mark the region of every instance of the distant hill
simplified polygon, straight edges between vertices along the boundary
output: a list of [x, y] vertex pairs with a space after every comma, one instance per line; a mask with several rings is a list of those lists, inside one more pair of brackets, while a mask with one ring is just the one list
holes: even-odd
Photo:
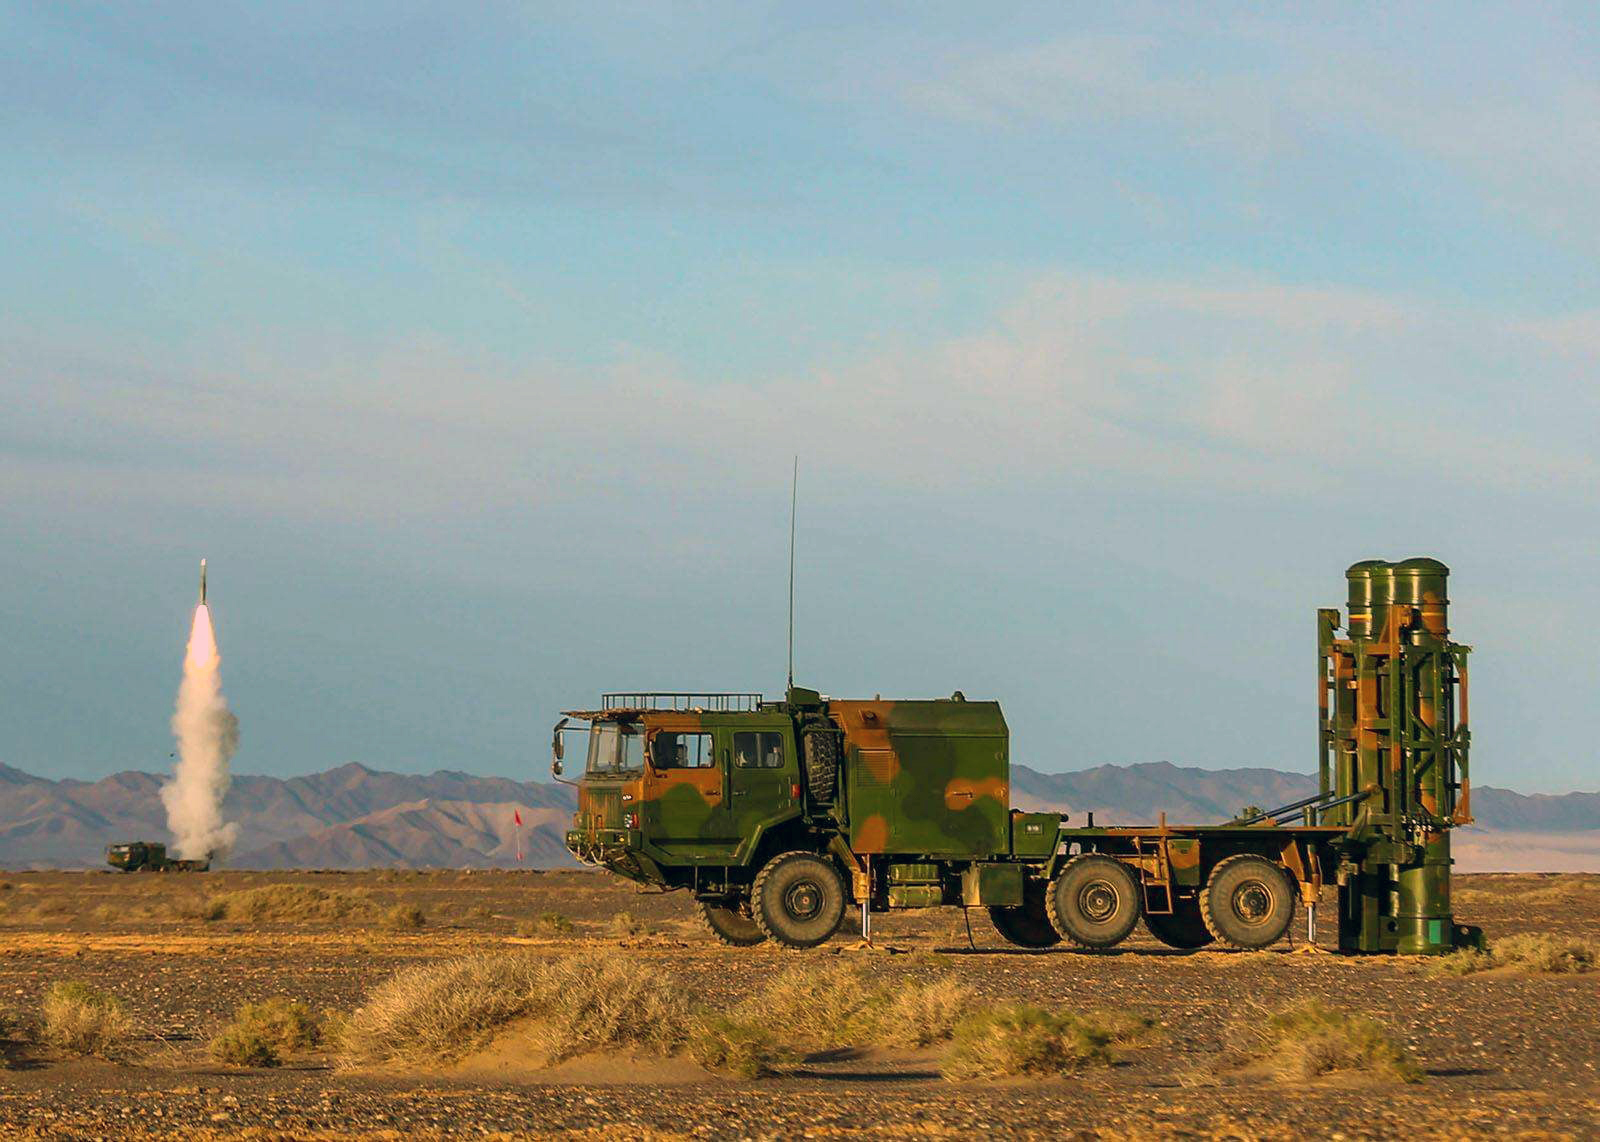
[[[575, 805], [571, 786], [441, 771], [426, 775], [398, 774], [350, 764], [321, 773], [285, 779], [247, 775], [236, 777], [226, 803], [227, 815], [240, 824], [240, 845], [229, 864], [252, 868], [515, 867], [514, 812], [521, 811], [524, 867], [561, 867], [572, 863], [561, 839]], [[1013, 768], [1013, 804], [1024, 809], [1060, 809], [1081, 825], [1092, 811], [1097, 824], [1154, 823], [1163, 810], [1174, 824], [1224, 821], [1248, 804], [1275, 807], [1315, 791], [1315, 777], [1268, 769], [1201, 770], [1161, 762], [1047, 774], [1019, 765]], [[0, 867], [100, 867], [103, 846], [118, 840], [165, 838], [165, 816], [159, 799], [160, 775], [128, 771], [93, 782], [44, 779], [0, 764]], [[1600, 792], [1529, 796], [1494, 787], [1476, 787], [1472, 799], [1479, 826], [1458, 835], [1457, 856], [1462, 870], [1600, 870]]]
[[[351, 763], [322, 773], [285, 779], [251, 775], [236, 776], [225, 803], [225, 814], [240, 825], [238, 849], [229, 862], [236, 867], [515, 867], [514, 811], [521, 810], [525, 866], [556, 867], [572, 863], [560, 839], [575, 805], [570, 786], [442, 771], [424, 775], [390, 773]], [[165, 814], [158, 795], [163, 776], [128, 770], [94, 782], [43, 779], [0, 764], [0, 867], [99, 867], [104, 846], [118, 840], [166, 838]]]
[[1092, 811], [1098, 824], [1153, 823], [1164, 810], [1171, 822], [1210, 823], [1226, 821], [1250, 804], [1270, 809], [1297, 800], [1317, 791], [1317, 777], [1259, 768], [1212, 770], [1179, 767], [1166, 762], [1122, 766], [1106, 765], [1071, 773], [1046, 774], [1018, 764], [1012, 767], [1013, 806], [1028, 809], [1059, 809], [1070, 813], [1073, 824], [1085, 824], [1086, 815]]

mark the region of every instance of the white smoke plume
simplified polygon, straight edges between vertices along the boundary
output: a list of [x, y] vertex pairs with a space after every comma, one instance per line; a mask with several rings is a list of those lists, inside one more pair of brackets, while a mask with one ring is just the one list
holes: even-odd
[[160, 790], [177, 856], [181, 859], [223, 858], [231, 849], [237, 836], [237, 824], [222, 821], [222, 803], [231, 783], [229, 763], [238, 743], [238, 721], [229, 709], [221, 690], [220, 657], [207, 605], [201, 603], [196, 609], [171, 726], [177, 743], [177, 761], [173, 777]]

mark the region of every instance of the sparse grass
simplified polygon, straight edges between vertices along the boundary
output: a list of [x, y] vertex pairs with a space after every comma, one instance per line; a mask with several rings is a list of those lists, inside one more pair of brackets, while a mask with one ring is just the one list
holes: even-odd
[[685, 1052], [706, 1068], [753, 1078], [808, 1052], [841, 1047], [930, 1045], [947, 1039], [971, 1003], [967, 989], [954, 979], [882, 981], [856, 965], [796, 966], [780, 974], [767, 988], [722, 1012], [695, 1007], [678, 979], [660, 973], [640, 971], [636, 963], [618, 952], [590, 959], [553, 960], [519, 953], [487, 953], [401, 971], [381, 985], [351, 1018], [342, 1036], [341, 1051], [347, 1064], [456, 1058], [482, 1046], [511, 1025], [528, 1026], [547, 1064], [596, 1048], [632, 1046], [669, 1054]]
[[287, 1056], [315, 1047], [321, 1038], [321, 1030], [315, 1017], [305, 1004], [280, 997], [275, 997], [259, 1003], [241, 1005], [232, 1019], [209, 1043], [210, 1051], [221, 1062], [242, 1066], [269, 1067], [280, 1065]]
[[524, 920], [518, 923], [516, 930], [517, 935], [524, 938], [532, 938], [543, 935], [567, 935], [574, 931], [575, 926], [572, 920], [563, 913], [556, 911], [547, 911], [530, 920]]
[[1600, 965], [1600, 941], [1576, 937], [1564, 937], [1539, 933], [1522, 933], [1491, 941], [1486, 951], [1463, 949], [1429, 962], [1426, 969], [1430, 975], [1465, 975], [1497, 968], [1512, 968], [1540, 974], [1568, 974], [1595, 971]]
[[1233, 1049], [1217, 1060], [1215, 1069], [1263, 1068], [1284, 1079], [1308, 1079], [1336, 1072], [1354, 1072], [1392, 1081], [1417, 1082], [1423, 1074], [1384, 1025], [1370, 1018], [1338, 1011], [1314, 999], [1266, 1016], [1239, 1021], [1229, 1030]]
[[8, 1010], [0, 1009], [0, 1070], [8, 1069], [11, 1064], [10, 1045], [22, 1038], [23, 1028], [20, 1020]]
[[630, 912], [623, 911], [614, 914], [609, 923], [609, 931], [614, 938], [621, 939], [635, 938], [651, 934], [653, 930], [642, 920], [633, 916]]
[[1065, 1013], [1055, 1013], [1033, 1006], [1016, 1004], [970, 1015], [956, 1027], [951, 1050], [942, 1069], [945, 1077], [953, 1080], [1017, 1076], [1050, 1077], [1075, 1072], [1091, 1066], [1108, 1066], [1115, 1063], [1114, 1030], [1091, 1018]]
[[94, 1055], [108, 1058], [126, 1055], [134, 1024], [120, 999], [81, 982], [65, 981], [53, 984], [46, 993], [42, 1006], [41, 1040], [50, 1046], [77, 1055]]
[[918, 1047], [931, 1045], [949, 1038], [970, 1007], [972, 993], [954, 977], [941, 977], [928, 982], [905, 981], [889, 989], [889, 999], [877, 1012], [877, 1024], [873, 1038], [879, 1044], [891, 1046]]
[[1516, 894], [1516, 900], [1523, 904], [1566, 904], [1586, 899], [1600, 891], [1600, 880], [1563, 878], [1551, 884], [1525, 892]]
[[952, 977], [939, 977], [931, 981], [875, 979], [858, 966], [834, 963], [823, 966], [797, 965], [785, 970], [760, 992], [735, 1007], [732, 1016], [767, 1027], [784, 1042], [813, 1050], [869, 1045], [915, 1047], [928, 1045], [948, 1038], [970, 1004], [970, 992]]
[[774, 1074], [780, 1065], [793, 1061], [797, 1054], [793, 1047], [781, 1043], [771, 1028], [757, 1022], [724, 1015], [706, 1015], [692, 1021], [687, 1039], [687, 1052], [696, 1062], [709, 1070], [744, 1078], [756, 1078]]
[[454, 1058], [482, 1045], [512, 1022], [525, 1021], [535, 1028], [548, 1063], [588, 1050], [614, 1046], [642, 1046], [670, 1053], [684, 1044], [691, 1014], [682, 988], [619, 955], [552, 961], [524, 954], [485, 953], [404, 970], [377, 987], [366, 1004], [352, 1015], [342, 1045], [348, 1062]]
[[382, 927], [392, 931], [416, 930], [426, 926], [426, 917], [421, 908], [414, 904], [401, 902], [391, 906], [382, 914]]
[[279, 883], [222, 893], [206, 901], [205, 918], [252, 922], [334, 921], [371, 911], [371, 903], [364, 894], [348, 891], [332, 891], [309, 885]]

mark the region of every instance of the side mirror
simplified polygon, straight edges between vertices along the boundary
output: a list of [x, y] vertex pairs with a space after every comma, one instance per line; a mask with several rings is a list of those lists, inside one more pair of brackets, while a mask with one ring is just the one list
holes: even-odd
[[569, 723], [569, 718], [563, 718], [554, 726], [552, 742], [552, 763], [551, 770], [553, 775], [560, 776], [563, 771], [564, 748], [563, 731]]

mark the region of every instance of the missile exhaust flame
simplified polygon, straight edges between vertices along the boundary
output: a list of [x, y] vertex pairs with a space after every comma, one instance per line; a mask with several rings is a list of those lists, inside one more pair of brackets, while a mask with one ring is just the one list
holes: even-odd
[[171, 725], [177, 744], [178, 759], [173, 776], [160, 790], [175, 848], [180, 859], [198, 860], [225, 855], [234, 845], [238, 826], [223, 821], [221, 805], [231, 783], [229, 763], [238, 743], [238, 721], [229, 709], [221, 688], [220, 654], [205, 593], [205, 564], [202, 560], [200, 600], [195, 609], [183, 667], [183, 676]]

